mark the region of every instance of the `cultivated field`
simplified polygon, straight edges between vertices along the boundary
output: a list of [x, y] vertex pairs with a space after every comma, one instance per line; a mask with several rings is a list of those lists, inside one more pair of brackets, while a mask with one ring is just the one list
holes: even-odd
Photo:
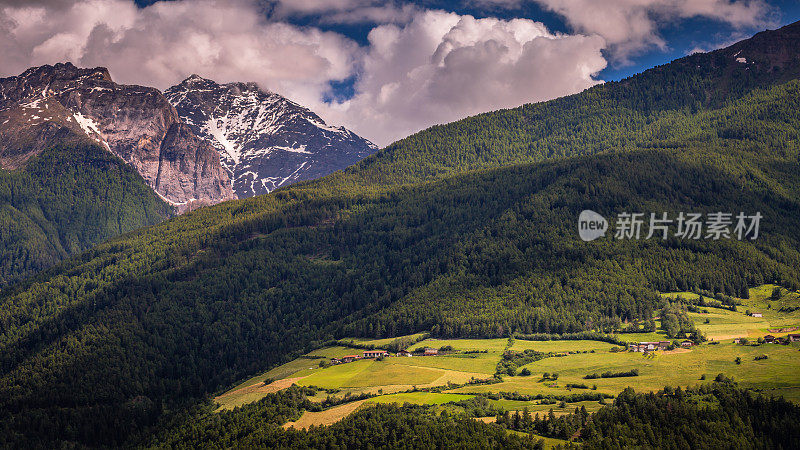
[[[702, 312], [688, 314], [695, 324], [708, 338], [709, 342], [689, 348], [645, 354], [625, 351], [610, 351], [617, 345], [593, 340], [530, 341], [519, 339], [426, 339], [409, 347], [410, 351], [423, 348], [452, 349], [437, 356], [389, 357], [381, 360], [367, 359], [336, 365], [326, 365], [331, 358], [363, 353], [363, 346], [387, 346], [403, 338], [405, 343], [420, 339], [422, 335], [374, 340], [351, 338], [339, 340], [340, 345], [317, 350], [245, 381], [216, 399], [221, 408], [230, 408], [257, 400], [270, 392], [295, 384], [322, 389], [311, 401], [321, 401], [327, 397], [370, 394], [374, 397], [342, 404], [317, 413], [306, 412], [297, 422], [287, 425], [301, 428], [332, 423], [360, 408], [379, 403], [444, 405], [484, 394], [493, 407], [516, 412], [526, 408], [532, 413], [547, 414], [551, 409], [557, 415], [569, 413], [582, 406], [592, 413], [603, 406], [597, 401], [580, 401], [562, 404], [560, 400], [581, 393], [615, 395], [628, 386], [639, 392], [654, 391], [667, 386], [686, 386], [712, 382], [719, 373], [734, 379], [743, 387], [800, 402], [800, 342], [787, 345], [757, 344], [755, 340], [766, 335], [785, 336], [789, 331], [775, 331], [800, 326], [800, 312], [792, 309], [800, 305], [800, 294], [784, 291], [779, 299], [771, 299], [774, 286], [766, 285], [751, 290], [751, 295], [734, 311], [711, 307], [701, 307]], [[551, 355], [518, 368], [516, 376], [501, 375], [501, 382], [486, 383], [494, 377], [499, 362], [507, 349], [516, 352], [533, 350]], [[621, 334], [616, 337], [629, 342], [667, 340], [662, 330], [650, 333]], [[638, 376], [586, 379], [589, 374], [627, 372], [633, 369], [638, 370]], [[733, 344], [733, 337], [747, 337], [754, 346]], [[692, 293], [670, 293], [663, 296], [691, 298]], [[762, 312], [761, 319], [745, 315], [746, 310]], [[557, 379], [543, 377], [543, 373], [558, 374]], [[510, 400], [514, 395], [527, 395], [523, 400]], [[525, 368], [532, 374], [527, 376], [520, 374]], [[439, 392], [417, 391], [432, 388]]]

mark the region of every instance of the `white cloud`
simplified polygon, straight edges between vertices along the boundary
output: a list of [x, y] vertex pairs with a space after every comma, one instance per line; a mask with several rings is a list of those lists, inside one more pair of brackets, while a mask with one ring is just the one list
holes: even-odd
[[341, 35], [282, 23], [268, 23], [254, 3], [244, 0], [214, 1], [210, 0], [161, 2], [140, 10], [129, 0], [82, 0], [66, 6], [0, 6], [0, 47], [3, 63], [0, 69], [6, 76], [20, 73], [30, 66], [69, 60], [80, 66], [107, 66], [117, 82], [151, 85], [164, 89], [194, 72], [219, 81], [254, 81], [302, 102], [317, 101], [328, 88], [329, 80], [346, 78], [352, 74], [362, 50], [355, 43]]
[[[264, 17], [262, 5], [245, 0], [212, 0], [160, 2], [140, 10], [130, 0], [82, 0], [74, 3], [0, 4], [0, 50], [3, 75], [16, 75], [30, 66], [69, 60], [81, 66], [107, 66], [116, 81], [167, 88], [193, 72], [220, 81], [254, 81], [316, 110], [334, 123], [345, 125], [381, 145], [434, 124], [455, 120], [472, 114], [577, 92], [598, 82], [591, 76], [604, 67], [601, 38], [551, 34], [543, 24], [527, 20], [478, 19], [439, 11], [423, 11], [410, 6], [379, 5], [373, 0], [300, 0], [278, 4], [284, 14], [325, 14], [328, 20], [364, 20], [384, 23], [370, 31], [368, 48], [362, 48], [344, 36], [310, 27], [299, 27]], [[345, 103], [329, 104], [321, 102], [332, 80], [340, 80], [357, 74], [356, 95]]]
[[421, 8], [412, 3], [402, 3], [378, 0], [272, 0], [266, 2], [267, 8], [271, 13], [272, 18], [278, 20], [284, 20], [291, 17], [318, 16], [319, 22], [325, 24], [371, 24], [408, 23]]
[[767, 24], [771, 9], [764, 0], [573, 0], [533, 0], [542, 6], [564, 17], [571, 27], [580, 33], [597, 34], [606, 39], [609, 49], [616, 60], [622, 62], [628, 62], [630, 57], [652, 48], [666, 49], [666, 43], [658, 32], [659, 26], [681, 19], [700, 17], [716, 20], [737, 28], [757, 26]]
[[383, 25], [372, 30], [369, 35], [370, 49], [364, 59], [361, 77], [356, 85], [356, 96], [347, 102], [331, 107], [320, 106], [325, 114], [343, 121], [355, 131], [369, 137], [382, 145], [432, 125], [452, 121], [485, 111], [518, 106], [524, 103], [546, 100], [580, 91], [597, 83], [593, 76], [607, 65], [601, 53], [603, 39], [596, 37], [551, 34], [543, 24], [524, 19], [506, 21], [491, 18], [481, 19], [437, 11], [427, 11], [417, 15], [407, 26]]
[[[315, 110], [335, 125], [344, 125], [381, 145], [432, 125], [456, 120], [473, 114], [573, 94], [597, 83], [596, 74], [606, 66], [603, 49], [622, 59], [646, 47], [666, 45], [658, 34], [657, 21], [699, 16], [709, 17], [738, 26], [752, 25], [767, 14], [762, 0], [535, 0], [567, 18], [576, 34], [551, 33], [542, 23], [526, 19], [475, 18], [441, 11], [423, 10], [409, 3], [365, 0], [209, 0], [160, 2], [140, 10], [129, 0], [39, 0], [34, 2], [0, 0], [0, 76], [16, 75], [31, 66], [69, 60], [81, 66], [107, 66], [116, 81], [166, 88], [194, 72], [221, 82], [253, 81]], [[320, 23], [377, 23], [363, 48], [343, 35], [308, 26], [289, 25], [287, 17], [316, 16]], [[355, 97], [341, 103], [323, 103], [330, 82], [356, 76]]]

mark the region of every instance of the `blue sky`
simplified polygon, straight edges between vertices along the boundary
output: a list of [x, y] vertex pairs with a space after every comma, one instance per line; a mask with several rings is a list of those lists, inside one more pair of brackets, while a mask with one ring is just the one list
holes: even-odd
[[[599, 78], [608, 81], [615, 81], [635, 74], [654, 66], [663, 64], [686, 55], [695, 48], [713, 49], [731, 42], [744, 39], [764, 29], [764, 27], [750, 27], [738, 28], [726, 23], [706, 18], [689, 18], [668, 23], [658, 30], [668, 45], [667, 49], [653, 49], [634, 57], [631, 63], [619, 64], [611, 64], [599, 73]], [[563, 18], [557, 14], [546, 10], [532, 2], [521, 2], [516, 7], [482, 6], [471, 1], [442, 1], [433, 0], [412, 2], [426, 8], [440, 9], [461, 14], [468, 14], [477, 18], [496, 17], [507, 19], [521, 17], [544, 23], [550, 30], [565, 33], [572, 31]], [[369, 23], [354, 25], [332, 25], [320, 24], [318, 15], [294, 20], [298, 24], [318, 27], [344, 34], [363, 45], [367, 45], [367, 34], [375, 24]], [[800, 0], [769, 0], [765, 2], [774, 9], [769, 26], [774, 27], [800, 21]], [[335, 89], [344, 91], [341, 96], [345, 97], [352, 94], [352, 83], [335, 83]]]
[[463, 0], [193, 0], [173, 1], [133, 0], [40, 0], [30, 3], [0, 0], [0, 23], [13, 25], [0, 28], [0, 76], [17, 75], [30, 66], [68, 61], [84, 67], [105, 66], [117, 82], [167, 88], [194, 73], [221, 82], [252, 81], [314, 110], [331, 125], [343, 125], [382, 146], [422, 129], [483, 112], [547, 100], [579, 92], [601, 82], [617, 80], [683, 56], [694, 50], [709, 51], [748, 37], [757, 32], [800, 20], [800, 3], [796, 0]]
[[[729, 42], [744, 39], [761, 30], [765, 27], [753, 27], [737, 28], [717, 20], [702, 18], [689, 18], [667, 24], [658, 30], [668, 44], [668, 49], [653, 49], [635, 57], [631, 64], [612, 64], [599, 73], [599, 78], [608, 81], [618, 80], [635, 74], [654, 66], [682, 57], [695, 48], [712, 49]], [[476, 1], [417, 0], [408, 2], [430, 9], [439, 9], [460, 14], [468, 14], [477, 18], [496, 17], [507, 19], [521, 17], [544, 23], [552, 31], [567, 33], [571, 31], [564, 18], [555, 13], [545, 10], [536, 3], [522, 1], [512, 7], [482, 5]], [[367, 45], [367, 34], [376, 24], [367, 22], [355, 25], [331, 24], [320, 23], [320, 16], [311, 15], [288, 20], [302, 26], [311, 26], [343, 34], [362, 45]], [[800, 0], [766, 0], [774, 12], [770, 23], [772, 27], [785, 25], [800, 20]], [[341, 98], [352, 95], [352, 79], [332, 83], [336, 91], [342, 91], [337, 97]], [[156, 0], [136, 0], [136, 4], [143, 7], [157, 2]]]

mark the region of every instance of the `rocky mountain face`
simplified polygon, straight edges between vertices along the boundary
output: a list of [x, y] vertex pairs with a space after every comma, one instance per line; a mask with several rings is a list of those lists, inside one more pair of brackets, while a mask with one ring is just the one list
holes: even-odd
[[263, 90], [253, 83], [240, 83], [220, 84], [193, 74], [181, 83], [166, 90], [165, 95], [175, 108], [183, 121], [198, 135], [211, 142], [220, 153], [222, 163], [230, 175], [236, 196], [242, 198], [269, 193], [276, 188], [299, 181], [318, 178], [346, 167], [373, 153], [378, 149], [375, 145], [344, 128], [329, 126], [315, 113], [275, 93]]
[[220, 164], [218, 152], [205, 140], [198, 138], [161, 93], [155, 88], [115, 84], [105, 68], [81, 69], [69, 63], [31, 68], [19, 76], [0, 79], [0, 165], [7, 169], [20, 168], [28, 159], [56, 142], [91, 140], [101, 145], [135, 168], [153, 190], [181, 211], [234, 198], [228, 174]]

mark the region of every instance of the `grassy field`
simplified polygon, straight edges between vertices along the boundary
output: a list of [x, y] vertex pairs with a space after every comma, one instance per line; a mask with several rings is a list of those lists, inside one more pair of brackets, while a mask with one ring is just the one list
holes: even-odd
[[389, 358], [384, 361], [390, 364], [396, 364], [420, 367], [438, 368], [447, 370], [482, 374], [486, 376], [490, 376], [495, 373], [496, 366], [500, 359], [500, 355], [495, 353], [479, 353], [477, 354], [458, 354], [422, 357], [410, 357], [412, 358], [401, 357]]
[[[320, 361], [349, 354], [361, 354], [361, 350], [340, 346], [321, 349], [245, 381], [216, 399], [224, 409], [257, 400], [270, 392], [296, 384], [338, 390], [334, 395], [367, 393], [382, 394], [368, 400], [349, 403], [316, 413], [306, 413], [295, 423], [289, 425], [302, 428], [333, 423], [360, 407], [378, 403], [406, 403], [440, 405], [464, 399], [478, 393], [515, 392], [521, 394], [558, 396], [589, 392], [615, 395], [629, 385], [639, 392], [655, 391], [667, 386], [684, 386], [710, 382], [720, 373], [733, 378], [743, 387], [800, 402], [800, 344], [744, 346], [732, 344], [733, 337], [748, 337], [753, 342], [765, 334], [787, 335], [769, 329], [800, 326], [800, 311], [786, 311], [800, 305], [800, 294], [783, 290], [779, 299], [771, 299], [774, 286], [766, 285], [750, 290], [750, 299], [743, 299], [737, 311], [708, 307], [701, 313], [688, 313], [696, 325], [715, 345], [707, 343], [691, 348], [645, 355], [640, 353], [612, 352], [613, 344], [589, 340], [537, 341], [513, 340], [512, 351], [530, 350], [563, 355], [546, 358], [523, 366], [533, 373], [529, 376], [505, 376], [501, 383], [467, 386], [448, 390], [444, 393], [404, 392], [415, 386], [422, 388], [491, 378], [509, 339], [427, 339], [414, 345], [410, 349], [452, 347], [456, 353], [436, 356], [392, 357], [381, 360], [364, 360], [323, 368], [318, 367]], [[557, 404], [543, 404], [539, 401], [501, 400], [491, 400], [494, 405], [507, 410], [521, 410], [526, 407], [533, 413], [547, 413], [551, 408], [558, 415], [574, 411], [576, 406], [585, 406], [590, 413], [602, 407], [597, 401], [571, 403], [562, 408]], [[661, 331], [650, 333], [632, 333], [618, 336], [627, 342], [667, 340]], [[608, 372], [624, 372], [637, 369], [640, 376], [612, 378], [584, 379], [587, 374]], [[347, 341], [363, 345], [387, 345], [397, 338], [373, 340], [352, 338]], [[543, 372], [558, 373], [558, 380], [543, 380]], [[663, 296], [692, 298], [693, 293], [670, 293]], [[762, 312], [763, 318], [754, 318], [745, 314], [746, 310]], [[329, 395], [321, 391], [312, 401], [320, 401]], [[567, 387], [567, 384], [585, 384], [587, 388]], [[755, 356], [767, 355], [768, 359], [756, 361]], [[462, 353], [476, 350], [482, 353]], [[268, 377], [273, 382], [263, 383]]]
[[[659, 352], [652, 356], [645, 356], [640, 353], [584, 353], [555, 358], [548, 358], [523, 366], [532, 372], [531, 376], [505, 377], [502, 383], [483, 386], [469, 386], [448, 392], [517, 392], [525, 394], [562, 395], [587, 391], [583, 389], [567, 389], [567, 383], [584, 384], [590, 388], [597, 385], [597, 392], [616, 394], [629, 385], [639, 392], [657, 390], [667, 385], [684, 386], [700, 383], [703, 374], [709, 382], [719, 373], [731, 376], [744, 387], [767, 390], [778, 389], [789, 398], [796, 398], [800, 393], [800, 343], [787, 346], [768, 344], [755, 347], [735, 345], [730, 341], [716, 345], [701, 345], [688, 350], [676, 350], [672, 352]], [[634, 368], [640, 370], [638, 377], [604, 378], [588, 380], [582, 378], [588, 374], [608, 371], [617, 372], [629, 371]], [[558, 381], [541, 381], [542, 372], [559, 373]], [[754, 361], [755, 356], [768, 355], [768, 360]], [[737, 356], [743, 361], [738, 366], [735, 362]]]
[[528, 349], [532, 349], [541, 352], [566, 352], [601, 351], [606, 352], [616, 345], [604, 342], [587, 340], [545, 341], [528, 341], [516, 339], [511, 349], [515, 351], [523, 351]]
[[443, 393], [410, 392], [412, 393], [400, 393], [375, 397], [366, 401], [369, 403], [394, 403], [402, 405], [408, 403], [421, 405], [425, 404], [438, 405], [451, 402], [456, 402], [474, 397], [470, 395]]
[[360, 408], [365, 401], [361, 400], [336, 406], [327, 410], [316, 412], [305, 411], [297, 421], [285, 423], [282, 428], [306, 429], [313, 425], [318, 426], [330, 425], [337, 422]]
[[299, 381], [299, 378], [286, 378], [269, 383], [260, 382], [229, 391], [215, 398], [215, 402], [219, 405], [218, 410], [230, 410], [236, 407], [256, 401], [262, 398], [266, 395], [289, 387]]
[[508, 344], [508, 339], [436, 339], [430, 338], [416, 344], [409, 349], [409, 351], [419, 348], [434, 348], [438, 349], [444, 346], [452, 346], [456, 351], [477, 350], [486, 350], [495, 353], [502, 353]]
[[479, 369], [487, 364], [480, 359], [441, 356], [437, 357], [388, 358], [382, 361], [370, 360], [362, 360], [321, 369], [307, 369], [297, 372], [294, 376], [303, 378], [297, 384], [309, 386], [316, 386], [328, 389], [339, 389], [350, 388], [348, 392], [375, 392], [379, 387], [387, 391], [407, 390], [414, 386], [425, 387], [445, 385], [449, 382], [456, 383], [463, 383], [473, 378], [483, 379], [488, 377], [488, 373], [473, 372], [468, 369]]
[[[708, 314], [694, 313], [689, 314], [694, 321], [698, 329], [704, 332], [709, 339], [722, 340], [738, 337], [758, 338], [770, 334], [777, 336], [781, 336], [788, 333], [777, 333], [769, 329], [792, 327], [800, 327], [800, 310], [788, 312], [781, 312], [780, 308], [795, 308], [800, 306], [800, 293], [788, 291], [782, 288], [780, 299], [772, 299], [773, 290], [777, 285], [767, 284], [749, 290], [750, 299], [736, 299], [742, 303], [735, 312], [718, 308], [706, 307]], [[674, 298], [679, 296], [686, 299], [696, 299], [699, 295], [689, 292], [673, 292], [661, 294], [665, 297]], [[759, 318], [752, 317], [747, 315], [748, 311], [762, 313], [763, 317]], [[708, 318], [709, 324], [705, 323]]]
[[535, 435], [532, 436], [539, 441], [540, 439], [544, 441], [544, 449], [548, 450], [552, 449], [558, 446], [563, 446], [567, 445], [568, 441], [564, 440]]
[[561, 408], [558, 404], [541, 404], [540, 401], [522, 401], [501, 399], [499, 400], [489, 400], [492, 405], [511, 411], [523, 411], [526, 407], [532, 415], [537, 413], [541, 415], [547, 414], [551, 408], [557, 416], [574, 412], [576, 408], [585, 407], [587, 411], [591, 413], [600, 409], [603, 406], [596, 401], [586, 401], [571, 403], [567, 403], [565, 407]]

